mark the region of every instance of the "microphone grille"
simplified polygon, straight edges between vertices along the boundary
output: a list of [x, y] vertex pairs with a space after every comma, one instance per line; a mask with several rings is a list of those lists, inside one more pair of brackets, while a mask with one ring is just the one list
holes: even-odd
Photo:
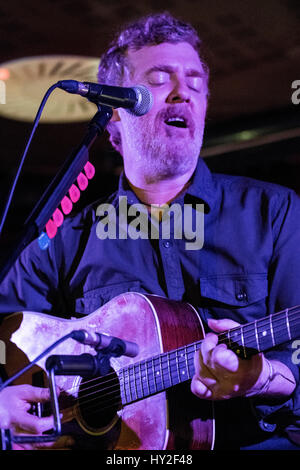
[[138, 85], [140, 86], [133, 87], [136, 93], [138, 99], [133, 109], [129, 110], [129, 108], [127, 111], [132, 114], [136, 116], [141, 116], [147, 113], [151, 108], [153, 104], [153, 96], [151, 92], [144, 86], [142, 85]]

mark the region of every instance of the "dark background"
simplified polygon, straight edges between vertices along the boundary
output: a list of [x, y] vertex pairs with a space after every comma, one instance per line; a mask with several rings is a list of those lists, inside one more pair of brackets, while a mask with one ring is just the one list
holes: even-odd
[[[59, 55], [67, 54], [94, 57], [100, 57], [114, 33], [123, 23], [152, 12], [168, 11], [178, 17], [193, 24], [206, 46], [206, 55], [211, 72], [210, 87], [211, 92], [204, 146], [202, 154], [211, 169], [218, 172], [245, 175], [291, 187], [300, 194], [300, 107], [292, 103], [292, 82], [300, 79], [300, 0], [193, 0], [133, 1], [111, 0], [107, 2], [96, 0], [72, 1], [68, 0], [18, 1], [0, 2], [0, 63], [28, 57]], [[73, 148], [77, 146], [85, 132], [87, 122], [40, 123], [25, 163], [2, 236], [0, 247], [0, 255], [5, 253], [40, 196]], [[1, 163], [0, 168], [0, 209], [2, 209], [32, 126], [32, 122], [25, 122], [3, 116], [4, 104], [0, 104]], [[122, 164], [121, 158], [113, 151], [106, 137], [100, 137], [93, 146], [90, 159], [96, 168], [96, 175], [76, 206], [75, 210], [115, 189]], [[40, 77], [30, 74], [24, 80], [38, 81]], [[14, 98], [18, 106], [24, 106], [21, 96]]]

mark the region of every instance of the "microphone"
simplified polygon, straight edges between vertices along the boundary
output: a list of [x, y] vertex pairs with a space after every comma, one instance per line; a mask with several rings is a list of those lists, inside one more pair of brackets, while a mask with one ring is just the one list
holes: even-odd
[[62, 80], [57, 82], [58, 87], [69, 93], [78, 94], [89, 99], [90, 101], [116, 108], [125, 108], [126, 111], [136, 116], [141, 116], [147, 113], [151, 109], [153, 102], [153, 97], [151, 92], [144, 86], [140, 85], [130, 88], [106, 85], [89, 82], [81, 82], [74, 80]]
[[89, 345], [97, 350], [100, 350], [106, 348], [111, 348], [113, 352], [130, 357], [134, 357], [138, 355], [139, 351], [139, 348], [137, 344], [132, 342], [123, 340], [119, 338], [100, 333], [83, 330], [73, 330], [71, 338], [85, 345]]

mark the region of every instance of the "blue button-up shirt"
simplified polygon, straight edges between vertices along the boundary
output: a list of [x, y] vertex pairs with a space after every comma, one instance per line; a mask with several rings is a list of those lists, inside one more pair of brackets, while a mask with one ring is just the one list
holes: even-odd
[[[135, 239], [124, 235], [124, 214], [118, 213], [125, 200], [127, 209], [140, 202], [130, 188], [124, 175], [120, 176], [119, 189], [105, 201], [98, 201], [79, 214], [66, 220], [47, 250], [41, 250], [36, 240], [27, 247], [2, 284], [0, 294], [0, 309], [2, 313], [24, 310], [36, 311], [64, 316], [89, 314], [114, 297], [124, 292], [131, 291], [157, 294], [171, 299], [189, 302], [197, 308], [205, 325], [208, 318], [230, 318], [241, 323], [249, 322], [300, 303], [300, 200], [293, 190], [243, 177], [236, 177], [211, 173], [202, 159], [199, 159], [191, 184], [173, 203], [184, 211], [187, 207], [190, 225], [189, 232], [196, 233], [194, 242], [182, 224], [180, 233], [176, 235], [176, 223], [170, 223], [170, 232], [159, 236], [141, 236]], [[267, 431], [275, 428], [268, 424], [275, 415], [284, 426], [300, 419], [299, 387], [292, 397], [274, 404], [266, 400], [229, 400], [224, 409], [229, 405], [238, 410], [236, 414], [230, 411], [232, 430], [234, 419], [243, 422], [244, 401], [251, 404], [258, 422]], [[299, 366], [292, 361], [293, 346], [288, 344], [267, 353], [267, 357], [280, 360], [288, 365], [299, 384]], [[109, 204], [110, 219], [114, 224], [104, 226], [108, 219], [104, 204]], [[127, 225], [136, 219], [128, 213]], [[239, 427], [237, 434], [241, 446], [242, 431]]]

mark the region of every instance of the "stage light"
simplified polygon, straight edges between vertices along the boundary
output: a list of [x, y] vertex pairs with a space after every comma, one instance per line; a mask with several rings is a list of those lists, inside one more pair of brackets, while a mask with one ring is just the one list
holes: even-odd
[[[0, 79], [5, 83], [6, 99], [5, 104], [0, 106], [0, 116], [10, 119], [28, 122], [33, 122], [42, 99], [48, 88], [59, 80], [66, 79], [71, 79], [82, 81], [96, 82], [99, 58], [79, 56], [52, 55], [54, 56], [41, 56], [22, 58], [0, 64]], [[76, 95], [71, 95], [57, 89], [51, 95], [44, 109], [40, 123], [57, 123], [83, 121], [91, 120], [96, 111], [95, 105]]]

